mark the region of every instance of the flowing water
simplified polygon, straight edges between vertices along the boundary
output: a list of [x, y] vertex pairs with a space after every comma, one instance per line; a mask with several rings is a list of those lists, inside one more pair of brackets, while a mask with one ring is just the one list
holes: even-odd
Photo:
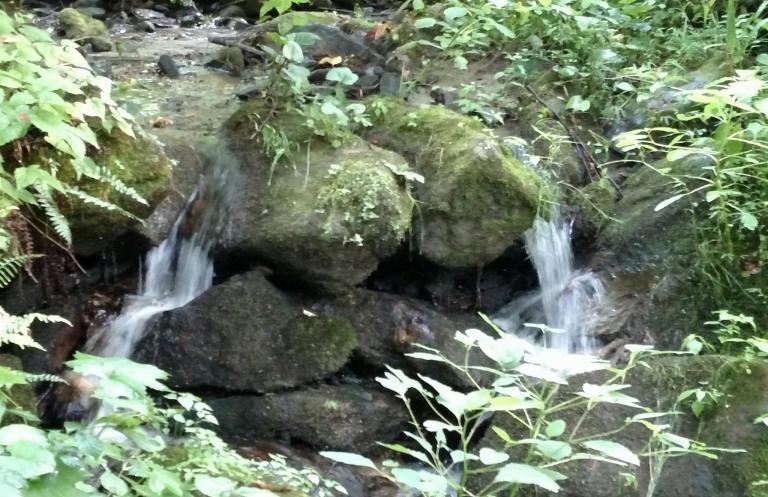
[[210, 175], [200, 178], [198, 185], [175, 222], [170, 234], [160, 245], [150, 250], [145, 261], [146, 269], [137, 295], [129, 296], [120, 314], [91, 337], [86, 344], [86, 352], [105, 357], [129, 357], [155, 317], [166, 311], [183, 306], [210, 288], [213, 280], [213, 264], [209, 252], [225, 216], [231, 184], [227, 177], [234, 173], [229, 163], [218, 158], [215, 163]]
[[554, 213], [551, 220], [537, 219], [525, 235], [526, 248], [536, 270], [539, 282], [539, 289], [517, 298], [498, 311], [492, 318], [495, 324], [507, 332], [534, 339], [537, 330], [525, 324], [532, 323], [545, 325], [543, 344], [548, 347], [570, 353], [588, 353], [593, 351], [595, 344], [592, 334], [599, 305], [603, 302], [605, 291], [603, 284], [592, 272], [576, 270], [571, 241], [571, 225]]

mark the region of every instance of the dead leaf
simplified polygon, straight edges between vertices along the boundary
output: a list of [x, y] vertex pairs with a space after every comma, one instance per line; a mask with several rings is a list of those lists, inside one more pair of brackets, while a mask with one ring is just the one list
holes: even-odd
[[343, 59], [342, 58], [341, 56], [336, 56], [332, 57], [328, 56], [329, 57], [322, 57], [318, 63], [320, 65], [326, 65], [335, 66], [341, 63]]
[[388, 35], [391, 31], [391, 26], [387, 23], [377, 23], [368, 31], [366, 35], [366, 39], [371, 40], [377, 40], [383, 37]]

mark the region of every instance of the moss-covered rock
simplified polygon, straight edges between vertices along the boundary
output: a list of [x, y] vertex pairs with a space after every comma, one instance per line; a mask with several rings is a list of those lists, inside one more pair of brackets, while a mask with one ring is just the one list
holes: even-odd
[[[56, 159], [65, 164], [59, 176], [93, 197], [107, 201], [127, 211], [139, 219], [147, 218], [168, 193], [172, 174], [170, 162], [157, 141], [139, 132], [135, 139], [116, 131], [111, 135], [104, 137], [100, 140], [100, 150], [91, 155], [94, 162], [141, 196], [147, 203], [140, 203], [124, 193], [119, 192], [111, 184], [82, 177], [78, 179], [72, 167], [58, 155]], [[115, 210], [110, 211], [104, 208], [71, 196], [62, 207], [62, 211], [70, 221], [75, 251], [79, 254], [88, 255], [95, 253], [116, 237], [137, 225], [137, 221]], [[41, 151], [39, 158], [46, 161], [46, 152]]]
[[449, 110], [442, 106], [415, 108], [393, 100], [384, 100], [384, 105], [389, 109], [363, 135], [373, 143], [405, 155], [426, 181], [415, 190], [419, 208], [416, 218], [420, 229], [419, 240], [420, 251], [430, 260], [450, 268], [465, 268], [483, 265], [498, 257], [532, 224], [543, 188], [538, 177], [513, 157], [483, 124], [476, 120]]
[[73, 8], [66, 8], [61, 10], [58, 16], [58, 20], [60, 28], [65, 37], [79, 41], [85, 41], [93, 37], [101, 37], [107, 34], [107, 29], [104, 23], [80, 11]]
[[327, 290], [338, 290], [361, 282], [376, 268], [380, 259], [392, 255], [403, 240], [410, 227], [413, 204], [405, 177], [409, 170], [406, 161], [395, 153], [370, 146], [351, 133], [341, 148], [335, 149], [303, 125], [303, 119], [293, 113], [286, 113], [276, 118], [272, 123], [287, 134], [292, 143], [301, 144], [294, 165], [277, 164], [273, 169], [252, 136], [251, 119], [264, 110], [260, 104], [248, 103], [230, 120], [229, 127], [234, 148], [243, 163], [244, 186], [240, 206], [235, 212], [237, 229], [228, 244], [230, 248], [268, 260], [278, 269]]
[[344, 366], [357, 343], [355, 331], [348, 321], [334, 317], [312, 317], [302, 312], [302, 308], [270, 284], [261, 271], [253, 271], [232, 278], [208, 291], [182, 308], [167, 312], [138, 345], [133, 359], [154, 364], [170, 373], [174, 385], [180, 388], [196, 388], [211, 387], [229, 391], [269, 392], [292, 388], [335, 372]]
[[623, 188], [623, 197], [616, 205], [612, 215], [615, 219], [609, 222], [598, 238], [599, 251], [595, 257], [595, 265], [612, 276], [605, 278], [611, 299], [618, 303], [626, 295], [631, 296], [625, 304], [615, 306], [616, 315], [605, 316], [606, 334], [616, 332], [625, 322], [632, 328], [623, 331], [640, 340], [647, 339], [646, 334], [662, 349], [678, 349], [684, 336], [700, 326], [699, 311], [702, 301], [698, 294], [696, 266], [697, 240], [692, 208], [699, 195], [686, 196], [657, 211], [657, 205], [687, 189], [691, 191], [700, 186], [702, 181], [695, 179], [704, 176], [710, 163], [705, 156], [691, 156], [673, 163], [662, 161], [651, 167], [644, 167], [629, 177]]
[[389, 393], [354, 385], [323, 385], [296, 391], [259, 396], [239, 396], [220, 398], [210, 402], [219, 421], [222, 433], [228, 436], [246, 440], [261, 439], [290, 439], [296, 442], [307, 444], [317, 449], [349, 451], [360, 453], [369, 453], [377, 448], [377, 442], [395, 442], [407, 426], [407, 413], [397, 398]]

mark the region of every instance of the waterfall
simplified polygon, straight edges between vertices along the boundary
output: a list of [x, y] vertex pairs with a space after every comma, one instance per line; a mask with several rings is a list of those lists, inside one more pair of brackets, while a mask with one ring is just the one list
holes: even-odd
[[210, 288], [213, 280], [213, 263], [209, 253], [227, 209], [230, 185], [226, 178], [233, 172], [229, 161], [221, 161], [221, 155], [216, 158], [210, 175], [201, 177], [196, 188], [177, 218], [169, 235], [161, 244], [148, 252], [144, 265], [145, 271], [136, 295], [129, 296], [120, 314], [94, 334], [87, 342], [85, 348], [87, 352], [104, 357], [129, 357], [155, 317], [166, 311], [183, 306]]
[[576, 270], [571, 241], [571, 226], [555, 213], [549, 221], [538, 218], [525, 234], [526, 249], [532, 261], [539, 280], [539, 289], [516, 298], [497, 312], [492, 318], [493, 322], [506, 332], [515, 333], [527, 338], [533, 338], [534, 333], [526, 323], [534, 323], [546, 325], [543, 341], [544, 346], [569, 353], [588, 353], [593, 351], [595, 343], [592, 335], [598, 306], [604, 300], [605, 290], [603, 284], [592, 272]]

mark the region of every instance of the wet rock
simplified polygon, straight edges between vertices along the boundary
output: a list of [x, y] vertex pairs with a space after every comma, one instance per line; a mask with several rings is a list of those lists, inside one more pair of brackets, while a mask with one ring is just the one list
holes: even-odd
[[113, 46], [112, 42], [108, 38], [102, 37], [91, 37], [88, 42], [94, 52], [108, 52], [112, 50]]
[[[662, 418], [653, 421], [658, 424], [672, 422], [675, 427], [674, 433], [703, 442], [712, 447], [732, 449], [747, 449], [746, 453], [719, 453], [717, 461], [693, 455], [670, 458], [649, 468], [647, 459], [641, 458], [642, 467], [628, 466], [622, 467], [597, 461], [579, 461], [557, 467], [569, 479], [558, 482], [562, 487], [557, 494], [566, 497], [598, 496], [637, 497], [648, 495], [649, 476], [659, 469], [661, 475], [654, 475], [655, 497], [697, 497], [708, 495], [723, 497], [761, 496], [751, 484], [768, 476], [768, 468], [763, 459], [768, 453], [768, 430], [752, 421], [768, 410], [768, 395], [764, 387], [768, 379], [768, 363], [761, 361], [750, 362], [718, 356], [658, 358], [648, 361], [648, 367], [635, 367], [623, 382], [633, 386], [621, 392], [640, 399], [640, 403], [658, 412], [680, 411], [676, 419]], [[623, 426], [626, 419], [642, 412], [638, 409], [612, 404], [600, 404], [580, 424], [579, 439], [602, 433]], [[699, 387], [704, 382], [724, 394], [719, 403], [707, 407], [699, 418], [694, 416], [687, 405], [677, 406], [677, 396], [686, 389]], [[637, 423], [608, 438], [624, 445], [636, 453], [643, 452], [650, 435], [649, 430]], [[603, 372], [570, 377], [568, 391], [579, 391], [584, 383], [600, 384], [608, 377]], [[527, 437], [528, 433], [524, 431], [507, 416], [496, 416], [493, 424], [504, 429], [514, 438]], [[584, 411], [578, 410], [559, 412], [558, 417], [566, 422], [566, 438]], [[503, 443], [493, 431], [489, 430], [478, 446], [502, 449]], [[628, 474], [637, 478], [638, 488], [629, 487], [623, 474]], [[519, 495], [526, 496], [536, 495], [531, 486]], [[567, 396], [561, 393], [558, 400], [565, 400]]]
[[363, 133], [372, 143], [404, 154], [416, 171], [425, 177], [424, 184], [416, 186], [415, 195], [420, 206], [416, 229], [420, 230], [417, 240], [421, 240], [420, 251], [427, 259], [450, 268], [470, 268], [487, 264], [501, 255], [531, 225], [536, 214], [540, 195], [546, 190], [537, 176], [513, 157], [481, 122], [439, 106], [415, 108], [391, 99], [381, 101], [390, 109]]
[[184, 307], [165, 313], [140, 342], [133, 357], [137, 361], [155, 364], [171, 374], [173, 384], [180, 388], [214, 388], [231, 391], [270, 392], [292, 388], [335, 372], [345, 364], [356, 343], [355, 332], [348, 322], [340, 318], [307, 316], [301, 308], [273, 286], [260, 271], [252, 271], [234, 277], [208, 291]]
[[354, 385], [322, 386], [292, 392], [271, 394], [263, 396], [239, 396], [216, 399], [210, 402], [224, 435], [240, 439], [290, 440], [294, 443], [306, 444], [316, 449], [348, 451], [359, 453], [371, 453], [376, 447], [377, 442], [391, 442], [397, 439], [403, 429], [407, 428], [407, 415], [399, 401], [390, 393]]
[[67, 38], [82, 42], [86, 41], [92, 37], [107, 36], [107, 30], [104, 23], [85, 14], [73, 8], [66, 8], [61, 10], [58, 16], [59, 27], [64, 36]]
[[173, 78], [179, 77], [180, 73], [179, 67], [173, 58], [166, 54], [164, 54], [159, 57], [158, 62], [158, 66], [160, 73], [166, 76]]
[[270, 262], [281, 274], [296, 278], [327, 291], [336, 292], [361, 282], [372, 273], [381, 259], [393, 254], [403, 240], [410, 226], [413, 204], [405, 177], [409, 171], [407, 163], [397, 154], [368, 145], [354, 135], [346, 135], [342, 146], [335, 148], [307, 129], [303, 116], [285, 112], [272, 120], [271, 124], [287, 134], [291, 143], [299, 144], [292, 163], [281, 163], [272, 168], [253, 137], [253, 120], [263, 119], [269, 111], [261, 99], [246, 102], [228, 123], [234, 149], [243, 161], [244, 190], [240, 209], [235, 212], [238, 229], [226, 244], [227, 249], [254, 255]]
[[193, 27], [199, 25], [203, 19], [202, 15], [198, 12], [194, 12], [180, 17], [178, 19], [180, 27]]
[[695, 201], [703, 194], [687, 196], [660, 210], [655, 209], [660, 202], [677, 194], [680, 185], [671, 175], [657, 172], [666, 169], [677, 178], [687, 176], [690, 190], [700, 187], [703, 182], [694, 178], [706, 177], [710, 161], [704, 156], [690, 156], [673, 163], [664, 161], [652, 167], [644, 167], [630, 176], [623, 187], [623, 196], [611, 214], [619, 222], [609, 222], [596, 240], [599, 248], [592, 264], [601, 270], [613, 311], [604, 315], [597, 332], [606, 336], [621, 334], [627, 335], [635, 341], [653, 341], [662, 349], [677, 349], [686, 335], [700, 326], [699, 313], [701, 299], [697, 299], [695, 264], [697, 238], [691, 210]]
[[400, 91], [401, 80], [402, 78], [400, 74], [389, 71], [385, 71], [381, 76], [379, 84], [379, 93], [385, 96], [395, 96], [399, 95]]
[[242, 50], [236, 47], [226, 47], [218, 51], [214, 60], [206, 65], [210, 67], [220, 68], [230, 72], [234, 75], [240, 75], [245, 68], [245, 59]]
[[148, 20], [142, 20], [137, 23], [137, 28], [143, 31], [148, 33], [152, 33], [156, 31], [155, 25], [150, 21]]
[[467, 378], [458, 375], [451, 369], [435, 362], [412, 359], [403, 354], [419, 350], [413, 344], [420, 344], [440, 350], [454, 361], [463, 361], [465, 348], [453, 338], [457, 331], [473, 327], [482, 327], [481, 321], [472, 315], [447, 315], [441, 313], [425, 302], [392, 294], [357, 289], [335, 299], [326, 299], [307, 304], [310, 311], [323, 315], [336, 316], [348, 320], [357, 331], [358, 341], [354, 356], [358, 366], [370, 371], [383, 372], [386, 365], [410, 371], [417, 371], [453, 385], [466, 386]]

